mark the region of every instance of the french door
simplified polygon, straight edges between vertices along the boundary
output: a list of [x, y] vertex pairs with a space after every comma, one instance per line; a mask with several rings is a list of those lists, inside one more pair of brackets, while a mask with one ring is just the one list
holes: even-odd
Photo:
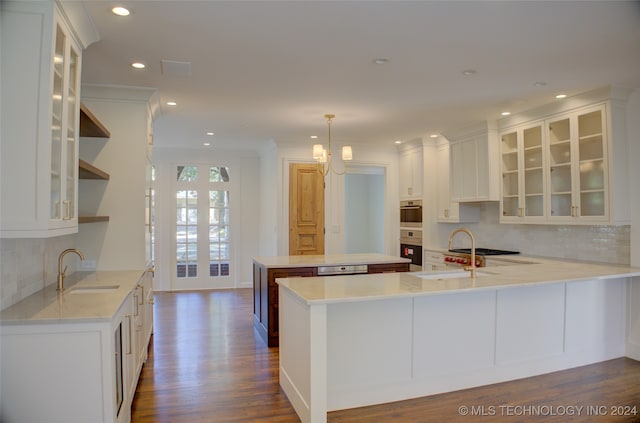
[[222, 166], [200, 165], [177, 165], [176, 170], [175, 212], [173, 248], [175, 260], [172, 269], [172, 290], [206, 289], [233, 287], [231, 252], [230, 199], [229, 168]]

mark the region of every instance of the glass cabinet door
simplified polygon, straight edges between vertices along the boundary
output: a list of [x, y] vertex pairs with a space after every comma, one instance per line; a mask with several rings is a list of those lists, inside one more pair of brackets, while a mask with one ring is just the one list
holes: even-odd
[[602, 110], [595, 110], [578, 116], [578, 151], [580, 184], [579, 185], [579, 208], [577, 212], [581, 216], [605, 216], [605, 165], [603, 127], [604, 127]]
[[515, 130], [514, 132], [506, 133], [501, 136], [502, 198], [502, 217], [517, 217], [521, 216], [520, 205], [519, 169], [518, 134]]
[[65, 193], [63, 217], [66, 220], [75, 218], [76, 178], [78, 167], [76, 157], [78, 136], [77, 132], [78, 124], [78, 85], [79, 55], [71, 45], [69, 52], [68, 86], [66, 96], [66, 130], [65, 161]]
[[550, 217], [563, 216], [572, 216], [574, 212], [574, 207], [572, 199], [572, 156], [571, 131], [571, 122], [569, 117], [558, 120], [548, 123], [549, 156], [550, 178]]
[[531, 217], [540, 217], [544, 216], [543, 150], [542, 137], [542, 125], [537, 125], [523, 130], [524, 176], [524, 194], [525, 200], [524, 209], [525, 207], [524, 216]]
[[64, 227], [69, 224], [61, 222], [74, 219], [76, 215], [77, 179], [78, 165], [77, 161], [78, 119], [79, 109], [78, 105], [80, 53], [73, 45], [70, 38], [61, 25], [57, 25], [54, 45], [53, 68], [51, 138], [50, 198], [50, 207], [49, 217], [55, 227]]
[[63, 98], [65, 75], [65, 55], [66, 37], [59, 25], [57, 28], [54, 48], [53, 67], [52, 119], [51, 126], [51, 143], [50, 194], [50, 219], [61, 219], [62, 195], [62, 153], [63, 119]]

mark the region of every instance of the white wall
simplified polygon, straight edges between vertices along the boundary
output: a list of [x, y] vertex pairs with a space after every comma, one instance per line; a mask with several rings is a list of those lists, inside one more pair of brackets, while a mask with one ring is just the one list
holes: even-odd
[[[142, 99], [119, 98], [120, 89], [112, 92], [98, 88], [92, 93], [93, 87], [83, 87], [83, 102], [111, 133], [110, 139], [80, 138], [80, 158], [111, 174], [109, 181], [93, 180], [79, 180], [79, 215], [109, 215], [110, 221], [79, 225], [77, 246], [85, 255], [86, 261], [95, 261], [97, 270], [135, 270], [144, 269], [146, 265], [145, 222], [146, 157], [147, 143], [148, 99], [152, 92], [145, 91]], [[113, 98], [100, 97], [105, 95]]]
[[278, 174], [278, 154], [276, 144], [270, 143], [269, 147], [264, 150], [260, 155], [259, 202], [260, 206], [259, 221], [259, 240], [258, 247], [259, 255], [268, 256], [275, 256], [278, 252], [278, 195], [279, 191]]
[[345, 176], [345, 253], [384, 253], [384, 232], [380, 230], [384, 225], [384, 175], [380, 174], [356, 173], [349, 171]]
[[640, 90], [636, 90], [629, 98], [627, 106], [627, 130], [629, 170], [629, 196], [631, 216], [630, 241], [631, 246], [630, 257], [630, 263], [635, 266], [640, 266], [640, 189], [637, 182], [640, 181]]
[[260, 198], [261, 176], [259, 156], [255, 153], [235, 153], [211, 150], [186, 150], [154, 148], [154, 161], [156, 168], [155, 190], [156, 194], [156, 274], [154, 289], [161, 290], [170, 290], [171, 267], [175, 254], [171, 252], [172, 236], [168, 229], [172, 227], [171, 219], [175, 219], [175, 194], [172, 189], [176, 175], [176, 164], [207, 164], [228, 166], [230, 170], [230, 180], [233, 198], [239, 198], [239, 202], [234, 202], [231, 219], [233, 226], [231, 233], [231, 241], [232, 255], [235, 259], [235, 266], [231, 270], [233, 281], [233, 287], [252, 287], [252, 257], [259, 255], [260, 243], [259, 239], [261, 215], [263, 207]]

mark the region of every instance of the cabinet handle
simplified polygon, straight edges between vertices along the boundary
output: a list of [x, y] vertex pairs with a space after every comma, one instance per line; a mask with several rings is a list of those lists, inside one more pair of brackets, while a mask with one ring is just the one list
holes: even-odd
[[450, 210], [446, 209], [444, 211], [444, 216], [448, 218], [449, 216], [449, 211]]
[[134, 315], [136, 318], [139, 314], [138, 305], [139, 304], [138, 301], [139, 296], [136, 294], [133, 295], [135, 303], [135, 306], [134, 311], [135, 309]]
[[571, 216], [574, 217], [578, 217], [578, 206], [571, 206]]
[[151, 189], [149, 189], [148, 202], [148, 230], [149, 234], [152, 234], [152, 194]]
[[133, 330], [131, 322], [131, 315], [126, 315], [126, 316], [128, 320], [129, 334], [128, 333], [129, 341], [127, 356], [132, 354], [132, 334]]
[[69, 200], [65, 200], [64, 199], [63, 204], [65, 210], [63, 220], [70, 220], [71, 218], [71, 201]]

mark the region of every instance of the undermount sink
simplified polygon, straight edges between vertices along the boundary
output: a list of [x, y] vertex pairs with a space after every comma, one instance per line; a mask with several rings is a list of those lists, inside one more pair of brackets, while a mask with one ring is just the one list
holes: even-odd
[[83, 286], [74, 288], [67, 293], [72, 294], [88, 294], [103, 293], [107, 293], [115, 291], [119, 289], [119, 285], [105, 285], [103, 286]]
[[[420, 272], [413, 274], [416, 276], [423, 279], [434, 280], [440, 280], [458, 278], [470, 278], [470, 272], [462, 270], [456, 270], [452, 271], [432, 272]], [[481, 272], [476, 270], [476, 277], [487, 274], [489, 273]]]

